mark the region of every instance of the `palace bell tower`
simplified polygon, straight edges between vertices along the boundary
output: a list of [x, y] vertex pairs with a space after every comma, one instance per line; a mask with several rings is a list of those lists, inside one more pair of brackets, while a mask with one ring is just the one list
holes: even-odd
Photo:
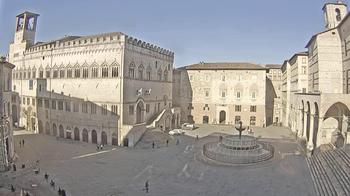
[[346, 16], [347, 12], [347, 6], [343, 1], [339, 0], [337, 2], [333, 3], [326, 3], [323, 8], [325, 20], [325, 25], [326, 29], [328, 29], [335, 28], [343, 19]]
[[12, 62], [13, 59], [22, 55], [25, 50], [35, 44], [35, 35], [36, 31], [37, 21], [39, 14], [32, 13], [27, 11], [25, 12], [20, 14], [16, 16], [16, 26], [15, 30], [14, 41], [10, 44], [9, 53], [9, 62]]

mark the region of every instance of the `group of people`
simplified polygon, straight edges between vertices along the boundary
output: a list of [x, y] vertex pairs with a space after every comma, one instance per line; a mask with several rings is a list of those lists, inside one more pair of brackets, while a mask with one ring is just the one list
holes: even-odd
[[[65, 196], [67, 195], [65, 189], [64, 189], [60, 187], [59, 187], [57, 192], [59, 196]], [[56, 186], [56, 184], [54, 180], [52, 179], [51, 178], [50, 183], [50, 185], [53, 190], [55, 190]], [[49, 180], [49, 174], [45, 173], [44, 176], [46, 182], [48, 182]]]
[[[21, 190], [21, 195], [26, 196], [30, 196], [29, 192], [25, 191], [22, 189]], [[15, 192], [16, 190], [14, 186], [13, 185], [12, 183], [11, 186], [11, 192]]]
[[24, 147], [25, 142], [23, 138], [22, 141], [21, 139], [19, 143], [20, 147], [20, 148]]
[[97, 151], [102, 150], [103, 150], [103, 144], [97, 144]]
[[[152, 148], [153, 150], [156, 146], [155, 142], [153, 140], [152, 144]], [[169, 145], [169, 139], [167, 139], [166, 142], [166, 147], [170, 146]], [[175, 144], [178, 145], [180, 141], [178, 140], [180, 139], [177, 139]]]

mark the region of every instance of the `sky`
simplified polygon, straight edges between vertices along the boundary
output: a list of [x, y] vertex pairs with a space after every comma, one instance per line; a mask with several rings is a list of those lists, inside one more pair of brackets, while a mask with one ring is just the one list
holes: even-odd
[[305, 46], [312, 35], [324, 29], [324, 19], [322, 9], [325, 2], [331, 2], [336, 0], [188, 0], [58, 0], [0, 0], [0, 56], [8, 53], [9, 44], [13, 39], [15, 28], [15, 17], [21, 12], [28, 11], [40, 14], [36, 34], [36, 41], [48, 41], [68, 35], [87, 35], [111, 32], [121, 32], [175, 52], [175, 68], [199, 62], [249, 62], [265, 64], [280, 64], [297, 52], [306, 51]]

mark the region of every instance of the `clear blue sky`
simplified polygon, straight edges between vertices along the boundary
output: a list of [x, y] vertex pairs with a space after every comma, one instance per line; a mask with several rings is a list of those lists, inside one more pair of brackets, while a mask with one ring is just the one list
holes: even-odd
[[0, 54], [7, 54], [9, 45], [13, 38], [15, 27], [15, 16], [26, 10], [40, 14], [37, 31], [36, 41], [47, 41], [67, 35], [85, 35], [109, 32], [119, 31], [171, 50], [175, 52], [175, 67], [182, 66], [203, 61], [209, 62], [228, 61], [243, 61], [261, 63], [282, 63], [284, 59], [291, 57], [293, 53], [305, 50], [304, 46], [314, 33], [323, 30], [324, 25], [322, 7], [326, 0], [198, 0], [68, 0], [0, 0]]

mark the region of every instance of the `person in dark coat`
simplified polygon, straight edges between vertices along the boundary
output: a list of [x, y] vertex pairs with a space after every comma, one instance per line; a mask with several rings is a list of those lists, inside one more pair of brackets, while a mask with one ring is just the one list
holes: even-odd
[[145, 190], [147, 194], [149, 191], [149, 184], [148, 179], [145, 183]]
[[13, 185], [11, 183], [11, 192], [15, 192], [15, 189]]
[[152, 147], [154, 150], [155, 145], [154, 140], [152, 143]]

